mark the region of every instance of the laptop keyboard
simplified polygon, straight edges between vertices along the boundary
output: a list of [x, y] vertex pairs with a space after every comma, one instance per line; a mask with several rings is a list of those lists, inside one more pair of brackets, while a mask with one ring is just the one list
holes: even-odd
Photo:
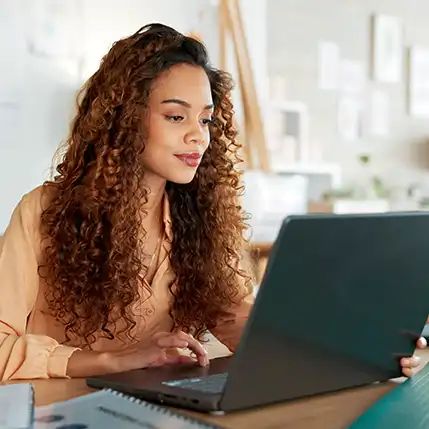
[[215, 394], [222, 393], [227, 379], [227, 373], [221, 373], [212, 375], [201, 377], [167, 381], [162, 383], [171, 387], [177, 387], [194, 390], [200, 391], [206, 393], [210, 393]]

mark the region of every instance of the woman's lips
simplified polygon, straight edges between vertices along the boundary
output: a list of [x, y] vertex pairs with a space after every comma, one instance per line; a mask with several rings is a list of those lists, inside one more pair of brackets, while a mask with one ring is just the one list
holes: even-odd
[[202, 156], [198, 153], [191, 153], [187, 154], [175, 154], [176, 157], [186, 165], [190, 167], [197, 167], [199, 164], [201, 160]]

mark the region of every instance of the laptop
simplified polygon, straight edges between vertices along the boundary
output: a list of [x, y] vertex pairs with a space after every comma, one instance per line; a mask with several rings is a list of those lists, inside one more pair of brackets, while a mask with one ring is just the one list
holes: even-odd
[[110, 388], [151, 401], [213, 413], [225, 413], [369, 384], [401, 376], [400, 358], [412, 355], [429, 313], [429, 219], [429, 212], [341, 215], [322, 214], [290, 216], [285, 219], [274, 244], [260, 288], [240, 343], [233, 356], [215, 359], [205, 368], [190, 364], [137, 370], [87, 378], [87, 385], [96, 388]]

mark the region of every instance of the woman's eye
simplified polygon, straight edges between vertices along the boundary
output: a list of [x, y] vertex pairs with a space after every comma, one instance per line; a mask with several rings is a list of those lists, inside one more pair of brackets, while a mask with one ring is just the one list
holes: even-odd
[[173, 122], [179, 122], [183, 120], [185, 118], [182, 116], [178, 116], [172, 115], [174, 116], [166, 116], [166, 119]]
[[202, 119], [202, 123], [205, 125], [207, 125], [211, 123], [212, 123], [212, 119]]

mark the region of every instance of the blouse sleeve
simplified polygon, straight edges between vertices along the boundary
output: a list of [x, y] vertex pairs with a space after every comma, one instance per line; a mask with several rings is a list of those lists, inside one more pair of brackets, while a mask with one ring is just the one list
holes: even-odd
[[13, 212], [10, 222], [0, 243], [0, 381], [19, 379], [28, 379], [58, 377], [66, 377], [66, 370], [69, 357], [77, 349], [60, 345], [55, 339], [42, 335], [26, 334], [27, 319], [34, 307], [39, 287], [38, 262], [38, 256], [41, 247], [38, 228], [41, 211], [41, 190], [37, 189], [24, 196]]

